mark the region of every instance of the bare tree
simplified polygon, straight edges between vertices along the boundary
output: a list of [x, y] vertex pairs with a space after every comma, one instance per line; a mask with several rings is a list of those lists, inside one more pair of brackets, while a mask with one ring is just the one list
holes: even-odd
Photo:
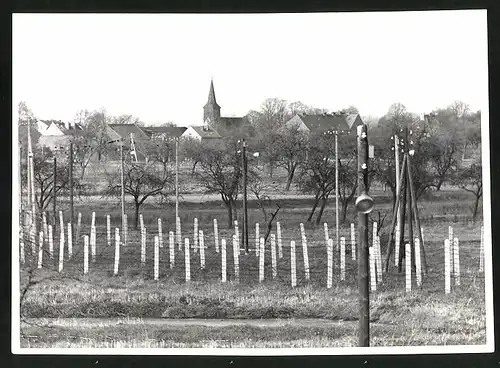
[[475, 221], [477, 216], [479, 204], [479, 200], [481, 199], [483, 193], [482, 170], [482, 165], [480, 160], [477, 162], [472, 164], [471, 166], [459, 169], [456, 174], [454, 179], [454, 183], [464, 190], [473, 194], [474, 194], [474, 203], [472, 209], [473, 217], [473, 221]]
[[[276, 203], [275, 204], [270, 195], [264, 193], [270, 189], [269, 186], [265, 184], [261, 181], [254, 181], [250, 186], [250, 190], [254, 195], [257, 200], [258, 205], [261, 210], [263, 214], [264, 221], [266, 224], [266, 233], [264, 237], [264, 241], [267, 242], [269, 235], [272, 230], [272, 224], [280, 209], [280, 205]], [[277, 208], [273, 211], [268, 209], [275, 206]]]

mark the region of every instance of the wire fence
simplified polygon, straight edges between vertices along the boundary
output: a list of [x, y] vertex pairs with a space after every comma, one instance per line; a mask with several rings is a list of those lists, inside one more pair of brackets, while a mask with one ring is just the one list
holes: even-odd
[[[107, 277], [141, 277], [145, 279], [166, 279], [178, 284], [189, 281], [212, 282], [237, 282], [243, 284], [253, 284], [272, 281], [291, 286], [312, 285], [325, 288], [341, 283], [347, 286], [357, 287], [358, 263], [358, 237], [356, 225], [349, 224], [340, 228], [341, 243], [336, 244], [335, 226], [330, 226], [326, 223], [322, 227], [290, 226], [283, 222], [276, 223], [269, 237], [264, 241], [266, 229], [261, 223], [257, 232], [255, 223], [249, 226], [249, 253], [245, 252], [240, 223], [232, 229], [223, 228], [218, 221], [213, 219], [211, 226], [197, 221], [180, 223], [180, 234], [176, 222], [163, 222], [156, 219], [144, 219], [138, 229], [128, 223], [127, 230], [123, 233], [121, 221], [117, 218], [97, 217], [90, 221], [81, 221], [73, 228], [63, 221], [54, 228], [50, 225], [40, 224], [37, 235], [22, 225], [20, 236], [20, 262], [22, 271], [33, 269], [48, 269], [73, 278], [82, 278], [88, 275]], [[459, 238], [459, 249], [458, 260], [461, 285], [484, 280], [484, 245], [481, 226], [455, 226], [453, 237]], [[445, 290], [445, 239], [449, 237], [448, 226], [443, 226], [438, 235], [424, 233], [424, 244], [420, 248], [420, 259], [427, 261], [427, 275], [423, 262], [420, 266], [422, 282], [417, 286], [417, 272], [420, 267], [413, 267], [411, 279], [412, 287], [429, 287]], [[402, 272], [398, 272], [394, 256], [390, 260], [388, 273], [381, 273], [386, 255], [389, 229], [385, 228], [374, 237], [375, 232], [369, 231], [369, 245], [373, 246], [375, 262], [369, 264], [375, 272], [370, 274], [377, 291], [404, 289], [406, 284], [405, 262], [402, 263]], [[292, 241], [295, 251], [292, 256]], [[354, 229], [354, 242], [351, 237]], [[455, 275], [452, 268], [451, 277]], [[455, 259], [452, 253], [451, 262]]]

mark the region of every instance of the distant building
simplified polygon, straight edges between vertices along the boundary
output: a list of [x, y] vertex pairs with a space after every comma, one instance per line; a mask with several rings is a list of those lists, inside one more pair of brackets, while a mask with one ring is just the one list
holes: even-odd
[[153, 126], [151, 127], [146, 127], [142, 129], [149, 137], [152, 140], [168, 140], [175, 139], [181, 137], [186, 130], [186, 127], [168, 126]]
[[137, 159], [144, 162], [147, 156], [146, 151], [147, 151], [146, 146], [150, 139], [148, 134], [135, 124], [108, 124], [106, 131], [111, 145], [119, 147], [120, 142], [123, 142], [125, 151], [130, 151], [132, 148], [132, 141], [135, 147], [137, 155]]
[[191, 126], [186, 129], [182, 135], [183, 138], [193, 138], [205, 142], [213, 142], [213, 143], [217, 142], [222, 138], [220, 134], [211, 127], [207, 125], [200, 126]]
[[363, 122], [358, 114], [333, 113], [333, 114], [324, 113], [322, 114], [297, 114], [285, 123], [285, 126], [289, 128], [295, 127], [300, 131], [307, 133], [320, 134], [330, 131], [337, 131], [344, 134], [356, 134], [356, 126], [363, 124]]
[[51, 121], [48, 126], [44, 127], [48, 122], [41, 122], [37, 122], [37, 126], [39, 129], [40, 137], [38, 142], [42, 147], [46, 147], [54, 151], [66, 149], [69, 145], [71, 138], [89, 135], [82, 126], [76, 123], [56, 121]]

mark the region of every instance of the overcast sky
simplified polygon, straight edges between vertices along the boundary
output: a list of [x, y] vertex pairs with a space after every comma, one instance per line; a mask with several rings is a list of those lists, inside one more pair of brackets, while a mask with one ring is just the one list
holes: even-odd
[[213, 76], [217, 100], [224, 116], [242, 116], [252, 109], [258, 109], [264, 99], [274, 97], [301, 102], [317, 107], [338, 110], [354, 104], [363, 116], [382, 116], [393, 102], [402, 102], [411, 111], [421, 114], [459, 99], [470, 104], [473, 110], [487, 109], [487, 34], [486, 11], [473, 11], [243, 15], [234, 15], [14, 14], [13, 19], [13, 102], [25, 101], [38, 118], [68, 120], [73, 118], [78, 110], [105, 108], [111, 114], [133, 114], [149, 125], [169, 121], [185, 126], [201, 124], [210, 81]]

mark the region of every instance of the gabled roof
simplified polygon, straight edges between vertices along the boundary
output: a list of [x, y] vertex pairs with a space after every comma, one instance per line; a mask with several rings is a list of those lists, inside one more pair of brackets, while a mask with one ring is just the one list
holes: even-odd
[[149, 140], [148, 135], [139, 127], [135, 124], [109, 124], [108, 126], [123, 139], [130, 139], [130, 134], [133, 134], [134, 140]]
[[346, 118], [349, 128], [352, 128], [353, 124], [358, 116], [360, 114], [348, 114], [346, 117]]
[[167, 136], [173, 137], [177, 138], [181, 136], [187, 128], [186, 127], [170, 126], [154, 126], [150, 127], [146, 127], [142, 129], [145, 133], [150, 135], [155, 134], [164, 134]]
[[200, 126], [191, 126], [191, 128], [196, 131], [195, 132], [199, 134], [201, 138], [209, 139], [212, 138], [222, 138], [220, 134], [212, 128], [204, 125]]
[[298, 114], [299, 117], [309, 130], [314, 132], [321, 133], [328, 131], [334, 130], [343, 131], [348, 131], [350, 128], [346, 119], [346, 115], [342, 114], [316, 114], [312, 115], [304, 114]]

